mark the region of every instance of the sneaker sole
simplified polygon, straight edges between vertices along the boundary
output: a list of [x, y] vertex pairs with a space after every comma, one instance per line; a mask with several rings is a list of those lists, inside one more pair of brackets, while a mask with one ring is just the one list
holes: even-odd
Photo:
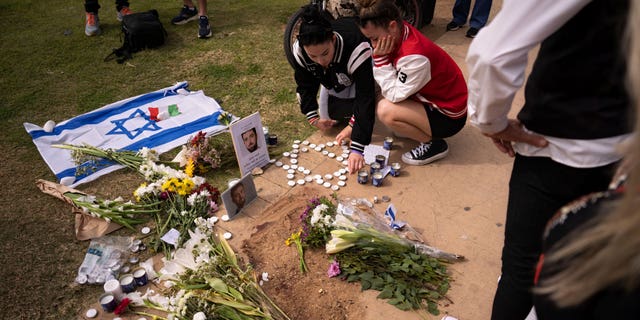
[[90, 37], [100, 35], [101, 31], [99, 30], [97, 31], [92, 33], [85, 31], [85, 35]]
[[447, 149], [447, 150], [428, 159], [422, 160], [415, 160], [407, 158], [406, 158], [404, 154], [402, 156], [402, 161], [407, 164], [419, 166], [420, 165], [425, 165], [427, 164], [443, 158], [447, 156], [449, 151], [449, 149]]
[[198, 19], [200, 17], [197, 14], [193, 16], [183, 20], [177, 22], [173, 22], [172, 20], [172, 24], [177, 25], [182, 25], [194, 20]]
[[202, 37], [199, 33], [198, 36], [198, 38], [203, 39], [207, 39], [211, 37], [212, 35], [212, 31], [210, 31], [207, 35], [203, 36]]
[[449, 31], [455, 31], [461, 29], [461, 26], [457, 26], [453, 28], [447, 27], [446, 30]]

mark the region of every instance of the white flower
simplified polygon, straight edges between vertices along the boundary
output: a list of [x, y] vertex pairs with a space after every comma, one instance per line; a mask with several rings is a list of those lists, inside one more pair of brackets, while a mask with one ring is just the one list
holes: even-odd
[[315, 225], [320, 219], [321, 217], [319, 212], [314, 209], [313, 212], [312, 216], [310, 220], [311, 225]]
[[316, 213], [320, 214], [324, 211], [328, 209], [328, 206], [324, 204], [320, 204], [313, 209], [313, 213], [316, 214]]
[[204, 312], [197, 312], [197, 313], [193, 315], [193, 320], [206, 320], [206, 316]]
[[187, 200], [187, 204], [190, 206], [194, 206], [197, 200], [198, 196], [198, 194], [196, 193], [192, 193], [192, 194], [188, 196]]
[[200, 186], [201, 185], [206, 182], [206, 178], [198, 176], [193, 176], [195, 177], [191, 177], [191, 179], [196, 187]]

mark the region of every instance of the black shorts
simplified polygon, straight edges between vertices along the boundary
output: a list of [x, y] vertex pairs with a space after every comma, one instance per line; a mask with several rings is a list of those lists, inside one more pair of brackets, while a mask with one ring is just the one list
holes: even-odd
[[441, 139], [450, 137], [456, 134], [463, 128], [466, 123], [466, 114], [460, 118], [454, 119], [447, 116], [443, 114], [439, 111], [432, 107], [432, 105], [428, 103], [423, 103], [430, 125], [433, 139]]

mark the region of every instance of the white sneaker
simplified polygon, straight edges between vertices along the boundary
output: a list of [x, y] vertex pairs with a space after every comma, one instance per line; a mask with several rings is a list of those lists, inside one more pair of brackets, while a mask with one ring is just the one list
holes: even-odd
[[86, 13], [85, 34], [88, 36], [92, 36], [100, 34], [100, 29], [99, 18], [97, 14], [91, 13]]

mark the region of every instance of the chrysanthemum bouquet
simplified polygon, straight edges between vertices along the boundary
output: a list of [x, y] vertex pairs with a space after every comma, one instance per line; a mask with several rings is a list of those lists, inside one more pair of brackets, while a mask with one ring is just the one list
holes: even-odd
[[[194, 174], [195, 167], [192, 159], [188, 160], [184, 170], [177, 169], [168, 164], [160, 163], [157, 154], [152, 149], [142, 148], [139, 152], [106, 150], [87, 145], [80, 146], [60, 145], [58, 147], [71, 150], [77, 163], [86, 163], [88, 158], [96, 162], [100, 158], [118, 163], [138, 172], [146, 180], [133, 193], [138, 207], [146, 208], [154, 206], [157, 210], [150, 212], [153, 216], [156, 223], [155, 236], [153, 243], [154, 249], [164, 251], [165, 255], [170, 255], [171, 246], [160, 239], [170, 230], [175, 228], [180, 234], [176, 246], [188, 239], [188, 230], [194, 228], [194, 220], [199, 217], [207, 217], [218, 209], [217, 204], [220, 194], [218, 189], [208, 184], [205, 178]], [[97, 212], [96, 210], [101, 208], [99, 204], [91, 204], [85, 201], [79, 204], [86, 204], [96, 208], [95, 213], [113, 220], [116, 216], [107, 216], [105, 211]], [[129, 223], [120, 219], [124, 223]]]
[[163, 250], [166, 256], [170, 254], [171, 246], [165, 242], [160, 240], [169, 230], [174, 229], [180, 233], [176, 247], [188, 239], [188, 230], [193, 229], [195, 218], [205, 218], [218, 209], [217, 204], [220, 194], [219, 190], [207, 183], [205, 178], [193, 175], [192, 170], [193, 166], [190, 162], [183, 171], [162, 165], [149, 165], [140, 169], [141, 173], [148, 178], [147, 182], [140, 185], [134, 192], [135, 198], [141, 202], [155, 202], [160, 200], [164, 210], [154, 215], [156, 226], [156, 236], [153, 242], [154, 249], [158, 251]]

